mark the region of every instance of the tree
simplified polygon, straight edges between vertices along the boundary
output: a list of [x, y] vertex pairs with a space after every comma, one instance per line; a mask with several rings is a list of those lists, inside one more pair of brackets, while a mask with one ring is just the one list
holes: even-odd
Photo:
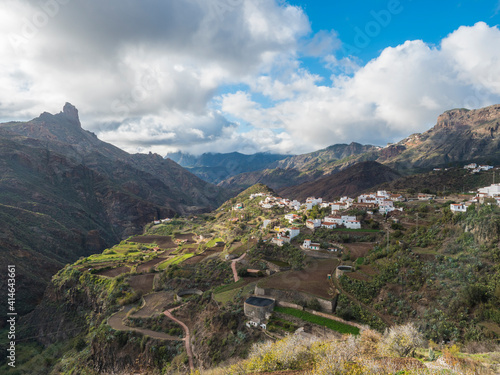
[[424, 344], [423, 334], [417, 330], [413, 323], [406, 323], [408, 324], [392, 327], [385, 331], [383, 339], [381, 344], [384, 350], [389, 354], [395, 354], [401, 357], [413, 356], [416, 349]]

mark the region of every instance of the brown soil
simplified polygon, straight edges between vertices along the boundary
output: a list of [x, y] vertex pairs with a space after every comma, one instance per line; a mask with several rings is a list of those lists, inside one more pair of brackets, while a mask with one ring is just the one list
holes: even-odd
[[112, 269], [111, 269], [96, 273], [97, 274], [102, 276], [111, 277], [116, 277], [124, 273], [130, 272], [130, 267], [124, 266], [116, 268]]
[[144, 296], [145, 306], [134, 314], [135, 317], [149, 317], [155, 314], [159, 314], [163, 312], [168, 304], [174, 301], [174, 293], [171, 291], [162, 291], [162, 292], [147, 294], [149, 295]]
[[265, 288], [274, 288], [284, 290], [292, 290], [309, 293], [324, 298], [332, 298], [328, 293], [330, 286], [327, 279], [327, 275], [330, 274], [335, 275], [335, 268], [339, 265], [339, 260], [335, 259], [323, 259], [321, 260], [313, 260], [311, 265], [300, 271], [292, 271], [282, 272], [267, 278], [258, 284]]
[[369, 251], [373, 248], [374, 244], [375, 243], [350, 243], [346, 244], [343, 244], [347, 251], [350, 251], [352, 260], [356, 259], [360, 257], [365, 257]]
[[194, 238], [195, 235], [192, 233], [188, 233], [186, 234], [177, 234], [175, 235], [175, 239], [183, 240], [187, 240], [187, 244], [192, 244], [196, 243], [196, 242]]
[[223, 247], [213, 247], [215, 248], [210, 248], [204, 251], [202, 254], [194, 256], [195, 257], [190, 258], [183, 262], [183, 264], [196, 264], [204, 260], [209, 257], [222, 252], [223, 251]]
[[165, 258], [159, 257], [154, 259], [141, 264], [142, 265], [137, 266], [137, 272], [148, 272], [151, 268], [165, 260]]
[[155, 274], [147, 274], [143, 275], [135, 275], [130, 277], [129, 279], [129, 283], [132, 288], [137, 291], [144, 293], [144, 294], [149, 292], [152, 290], [154, 277], [155, 277]]
[[171, 248], [176, 248], [177, 246], [173, 241], [171, 237], [169, 236], [147, 235], [149, 236], [137, 236], [130, 239], [129, 241], [132, 242], [147, 244], [153, 244], [153, 243], [157, 244], [160, 248], [164, 249]]
[[365, 265], [360, 266], [360, 268], [361, 272], [370, 276], [374, 276], [378, 274], [378, 272], [374, 267]]

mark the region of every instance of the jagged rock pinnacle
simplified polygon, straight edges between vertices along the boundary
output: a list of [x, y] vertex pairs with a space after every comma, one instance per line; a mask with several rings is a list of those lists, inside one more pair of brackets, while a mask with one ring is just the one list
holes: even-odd
[[63, 114], [65, 114], [71, 121], [77, 123], [81, 127], [79, 119], [78, 112], [77, 108], [70, 103], [66, 102], [63, 108]]

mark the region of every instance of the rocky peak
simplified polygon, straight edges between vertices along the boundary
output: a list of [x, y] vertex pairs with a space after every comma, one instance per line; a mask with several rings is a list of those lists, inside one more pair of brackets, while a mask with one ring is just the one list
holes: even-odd
[[500, 118], [500, 105], [494, 105], [476, 110], [469, 110], [464, 108], [447, 111], [438, 117], [436, 128], [444, 128], [473, 127], [488, 122], [494, 121]]
[[71, 104], [67, 102], [66, 102], [63, 108], [62, 114], [63, 114], [72, 122], [76, 124], [80, 127], [81, 127], [77, 108]]

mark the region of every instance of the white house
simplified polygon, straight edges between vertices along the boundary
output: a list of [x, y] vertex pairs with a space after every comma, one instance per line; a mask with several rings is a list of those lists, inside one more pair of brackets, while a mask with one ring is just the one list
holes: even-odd
[[288, 206], [290, 206], [288, 207], [295, 210], [299, 210], [301, 205], [299, 201], [295, 200], [294, 200], [290, 202]]
[[318, 243], [312, 243], [310, 239], [306, 239], [303, 244], [302, 247], [305, 249], [315, 250], [319, 250], [320, 248], [320, 244]]
[[287, 242], [286, 239], [288, 238], [284, 237], [273, 237], [271, 241], [271, 243], [275, 244], [280, 247], [282, 247], [284, 243], [289, 242], [289, 238]]
[[484, 194], [489, 197], [493, 197], [500, 196], [500, 184], [492, 184], [490, 186], [478, 189], [478, 193], [480, 194]]
[[377, 203], [376, 196], [372, 194], [363, 194], [359, 196], [358, 197], [358, 203]]
[[333, 202], [331, 205], [332, 212], [336, 211], [340, 211], [345, 210], [349, 208], [349, 204], [348, 202], [344, 202], [336, 201], [338, 202]]
[[469, 164], [464, 166], [464, 169], [473, 169], [477, 168], [477, 164], [475, 163], [471, 163]]
[[344, 224], [346, 228], [351, 229], [361, 229], [361, 225], [360, 221], [354, 220], [346, 220]]
[[289, 235], [290, 238], [292, 239], [300, 234], [300, 229], [296, 227], [292, 227], [288, 229]]
[[466, 212], [467, 210], [467, 208], [465, 204], [463, 203], [459, 203], [461, 204], [450, 204], [450, 208], [452, 212]]
[[345, 215], [341, 216], [341, 218], [343, 222], [344, 225], [346, 221], [356, 221], [356, 216], [352, 216]]
[[313, 219], [311, 220], [307, 220], [306, 222], [306, 226], [311, 229], [314, 229], [320, 227], [322, 221], [319, 219]]
[[336, 228], [336, 223], [328, 222], [324, 221], [321, 223], [321, 227], [324, 228], [328, 229], [332, 229]]
[[343, 220], [342, 220], [341, 216], [335, 215], [329, 215], [331, 216], [327, 216], [322, 220], [325, 222], [330, 223], [334, 223], [338, 225], [339, 225], [343, 224]]
[[394, 211], [394, 203], [392, 200], [386, 199], [380, 203], [379, 204], [379, 209], [381, 213], [385, 213]]
[[480, 165], [477, 167], [481, 170], [486, 171], [494, 168], [492, 167], [494, 166], [486, 165]]

